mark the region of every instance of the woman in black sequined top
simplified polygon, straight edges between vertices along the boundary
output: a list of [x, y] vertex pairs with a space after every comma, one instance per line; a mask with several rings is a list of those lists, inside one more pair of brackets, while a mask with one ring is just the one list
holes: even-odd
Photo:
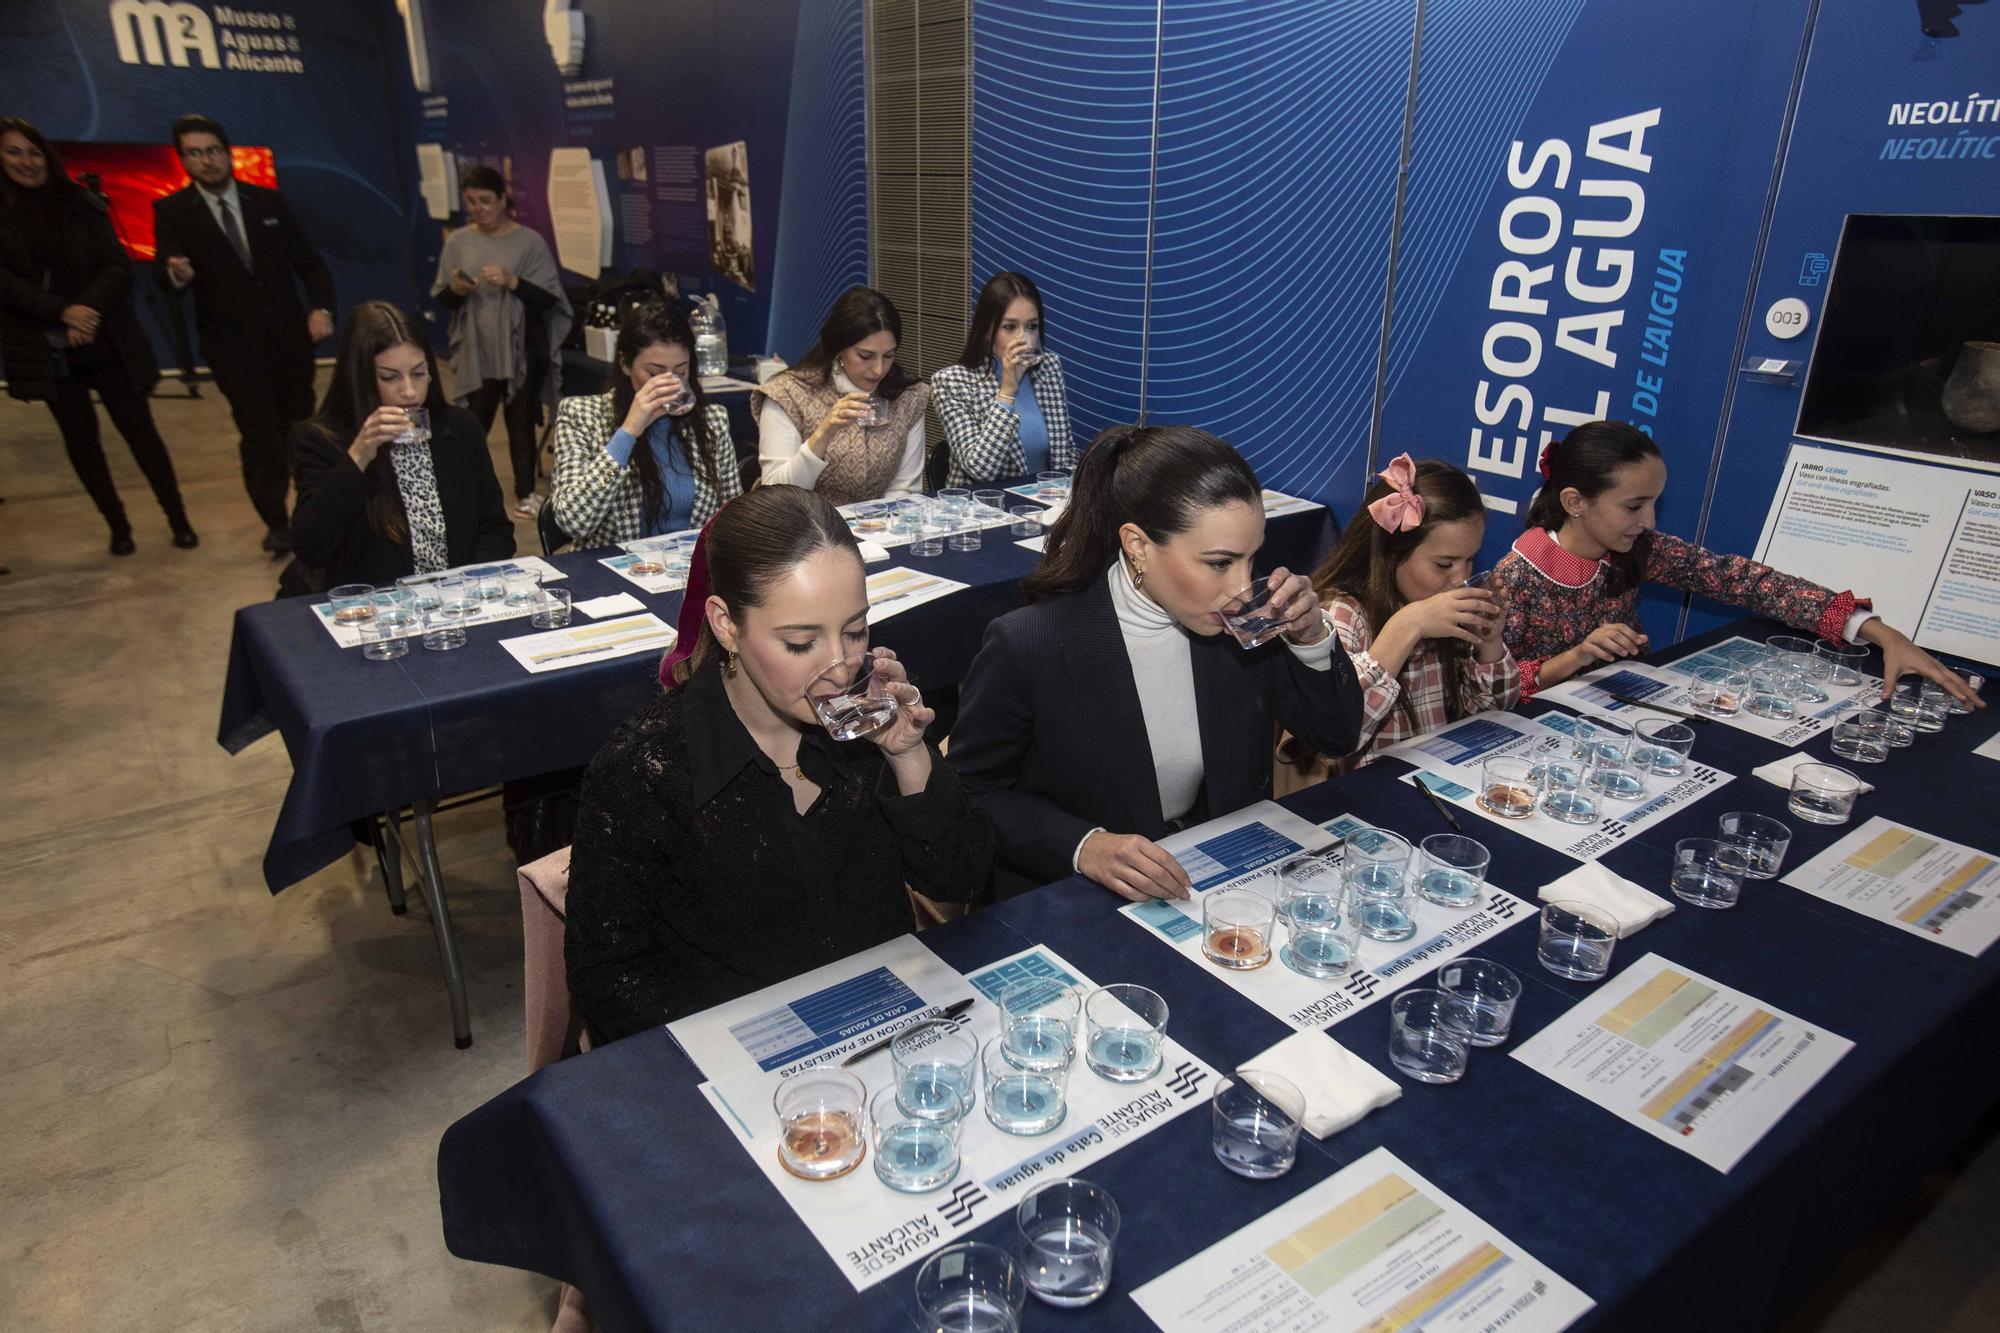
[[736, 499], [717, 515], [694, 562], [708, 576], [690, 585], [682, 638], [700, 632], [692, 657], [676, 666], [669, 691], [623, 725], [587, 770], [573, 849], [565, 944], [569, 988], [595, 1039], [612, 1040], [713, 1006], [890, 939], [912, 926], [905, 884], [938, 901], [968, 901], [983, 889], [992, 866], [995, 834], [922, 734], [933, 717], [890, 650], [872, 649], [873, 665], [898, 703], [892, 720], [863, 739], [837, 743], [819, 724], [810, 699], [846, 688], [869, 646], [862, 558], [847, 525], [827, 501], [801, 488], [770, 485]]

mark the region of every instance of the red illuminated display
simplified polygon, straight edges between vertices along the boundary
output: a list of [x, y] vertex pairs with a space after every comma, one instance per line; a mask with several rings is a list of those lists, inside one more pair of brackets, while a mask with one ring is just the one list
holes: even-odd
[[[73, 180], [91, 172], [101, 178], [101, 188], [111, 204], [113, 221], [131, 260], [152, 261], [156, 254], [151, 203], [188, 185], [188, 178], [176, 153], [169, 144], [129, 144], [54, 142], [54, 146]], [[276, 188], [277, 182], [274, 157], [269, 147], [232, 146], [232, 158], [236, 179], [245, 183]]]

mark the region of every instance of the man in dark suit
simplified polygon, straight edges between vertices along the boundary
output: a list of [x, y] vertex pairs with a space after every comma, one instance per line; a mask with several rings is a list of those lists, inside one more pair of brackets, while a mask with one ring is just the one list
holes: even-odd
[[[203, 115], [183, 115], [171, 126], [175, 146], [191, 184], [153, 204], [158, 256], [155, 277], [169, 291], [193, 287], [201, 351], [230, 406], [239, 433], [244, 484], [268, 532], [262, 545], [276, 557], [289, 552], [287, 439], [291, 426], [314, 412], [314, 346], [334, 332], [333, 281], [322, 259], [278, 191], [235, 181], [228, 137], [220, 124]], [[307, 301], [302, 305], [297, 284], [304, 284]]]

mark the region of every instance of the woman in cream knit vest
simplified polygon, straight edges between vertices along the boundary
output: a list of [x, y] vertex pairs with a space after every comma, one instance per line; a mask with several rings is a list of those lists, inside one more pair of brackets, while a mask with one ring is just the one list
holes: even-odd
[[[772, 378], [753, 397], [760, 437], [761, 481], [812, 488], [836, 505], [921, 492], [925, 460], [924, 417], [930, 386], [912, 379], [895, 360], [901, 333], [901, 316], [886, 296], [858, 285], [834, 302], [816, 342], [797, 365]], [[880, 400], [879, 420], [866, 425], [871, 397]]]

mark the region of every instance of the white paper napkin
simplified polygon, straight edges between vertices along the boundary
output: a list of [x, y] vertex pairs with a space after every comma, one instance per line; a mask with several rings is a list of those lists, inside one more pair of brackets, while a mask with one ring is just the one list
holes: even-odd
[[[1793, 770], [1801, 763], [1827, 763], [1802, 752], [1798, 752], [1753, 769], [1753, 775], [1789, 791], [1792, 781]], [[1860, 791], [1864, 793], [1873, 791], [1875, 786], [1861, 779], [1860, 784]]]
[[1241, 1064], [1240, 1069], [1276, 1073], [1296, 1085], [1307, 1100], [1303, 1128], [1320, 1140], [1357, 1122], [1370, 1111], [1400, 1098], [1401, 1086], [1321, 1032], [1297, 1032]]
[[1618, 938], [1626, 938], [1674, 910], [1674, 903], [1610, 871], [1597, 862], [1587, 862], [1539, 889], [1538, 897], [1543, 901], [1574, 901], [1596, 907], [1613, 917], [1619, 924]]
[[1053, 525], [1066, 509], [1068, 502], [1065, 498], [1046, 505], [1036, 517], [1045, 527]]
[[645, 611], [646, 606], [629, 593], [619, 593], [573, 603], [573, 610], [595, 619], [610, 615], [637, 613]]
[[872, 541], [865, 539], [860, 539], [858, 544], [865, 563], [873, 563], [887, 561], [890, 557], [890, 552], [885, 548]]

